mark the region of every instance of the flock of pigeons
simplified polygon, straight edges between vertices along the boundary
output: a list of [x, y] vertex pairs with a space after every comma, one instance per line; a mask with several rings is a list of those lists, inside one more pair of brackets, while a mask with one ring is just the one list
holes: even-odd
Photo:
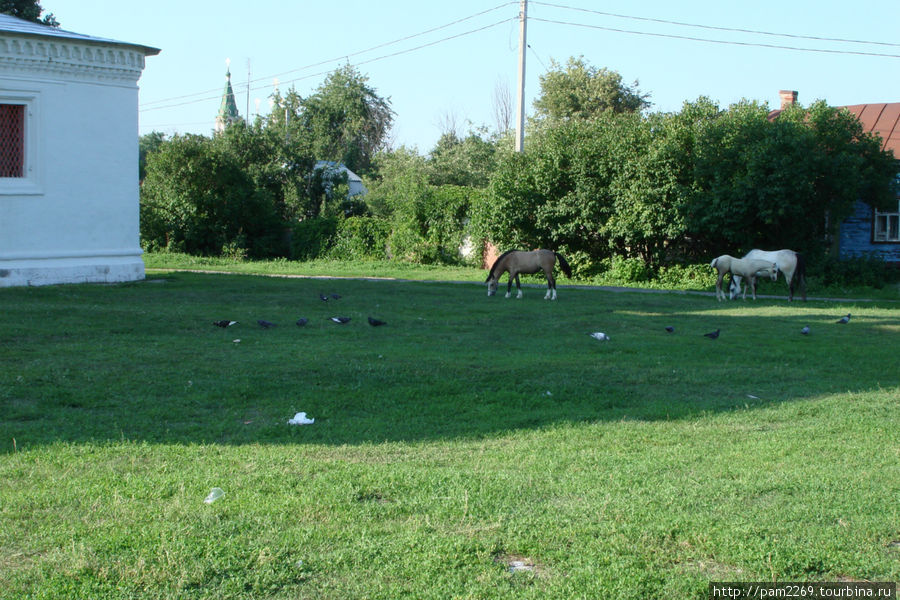
[[[335, 323], [343, 325], [351, 322], [351, 317], [345, 316], [334, 316], [326, 318]], [[213, 321], [212, 325], [222, 328], [226, 328], [238, 323], [237, 321], [224, 319], [226, 320], [221, 320]], [[319, 293], [319, 298], [324, 302], [331, 300], [337, 300], [341, 298], [340, 294], [333, 293], [328, 295]], [[272, 328], [277, 326], [277, 324], [260, 318], [257, 323], [261, 328], [266, 329]], [[382, 326], [388, 324], [384, 321], [370, 316], [367, 319], [370, 325], [374, 327]], [[304, 327], [310, 320], [305, 317], [301, 317], [296, 322], [297, 327]]]
[[[606, 334], [602, 332], [595, 332], [589, 334], [591, 337], [600, 341], [607, 341], [611, 338]], [[714, 331], [703, 334], [703, 336], [712, 339], [718, 339], [721, 330], [718, 328]], [[842, 317], [835, 322], [838, 324], [848, 324], [851, 318], [851, 314], [849, 312], [847, 315]], [[807, 335], [811, 332], [809, 326], [805, 326], [799, 331], [803, 335]], [[675, 329], [673, 326], [666, 326], [665, 329], [668, 333], [674, 333]]]
[[[346, 324], [351, 321], [351, 317], [343, 316], [332, 316], [327, 319], [338, 324]], [[218, 320], [211, 323], [215, 326], [225, 328], [237, 324], [237, 321], [229, 320]], [[593, 338], [599, 341], [607, 341], [611, 339], [606, 333], [600, 332], [594, 332], [589, 334]], [[331, 300], [337, 300], [341, 298], [340, 294], [333, 293], [328, 295], [320, 293], [319, 298], [324, 302]], [[368, 316], [367, 320], [370, 325], [374, 327], [382, 326], [387, 324], [385, 321]], [[260, 318], [257, 323], [260, 327], [267, 329], [278, 326], [277, 324]], [[712, 339], [717, 339], [721, 333], [719, 328], [714, 331], [703, 334], [703, 336]], [[851, 318], [851, 314], [849, 313], [841, 318], [835, 323], [842, 324], [848, 324]], [[309, 322], [309, 318], [301, 317], [296, 322], [297, 327], [303, 327]], [[804, 326], [800, 331], [801, 334], [807, 335], [811, 332], [809, 326]], [[665, 329], [668, 333], [674, 333], [675, 329], [673, 326], [666, 326]]]

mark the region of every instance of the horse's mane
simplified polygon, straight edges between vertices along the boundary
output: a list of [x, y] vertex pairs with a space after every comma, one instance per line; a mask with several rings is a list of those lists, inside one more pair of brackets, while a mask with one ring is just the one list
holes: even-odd
[[495, 273], [495, 269], [505, 257], [510, 254], [519, 250], [513, 249], [505, 252], [498, 256], [498, 257], [493, 264], [488, 274], [488, 281]]

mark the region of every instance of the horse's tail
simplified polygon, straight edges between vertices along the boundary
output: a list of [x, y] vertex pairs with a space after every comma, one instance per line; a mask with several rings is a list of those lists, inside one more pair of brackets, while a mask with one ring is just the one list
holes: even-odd
[[560, 264], [561, 269], [567, 277], [571, 278], [572, 274], [571, 267], [563, 256], [557, 252], [553, 251]]
[[803, 300], [806, 301], [806, 265], [805, 258], [801, 253], [797, 252], [796, 254], [796, 266], [791, 284], [792, 288], [795, 282], [799, 282]]
[[715, 269], [719, 259], [718, 257], [714, 259], [713, 259], [710, 264], [710, 267]]

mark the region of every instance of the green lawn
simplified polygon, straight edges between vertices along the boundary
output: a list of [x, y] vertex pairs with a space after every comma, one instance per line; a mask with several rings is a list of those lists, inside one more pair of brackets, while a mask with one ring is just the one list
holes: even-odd
[[[523, 300], [486, 297], [484, 285], [164, 273], [135, 284], [0, 289], [0, 598], [705, 598], [709, 580], [900, 580], [900, 368], [900, 302], [718, 302], [710, 296], [560, 288], [559, 302], [545, 302], [541, 288], [527, 288]], [[292, 427], [286, 421], [302, 410], [316, 422]], [[214, 486], [226, 496], [211, 505], [202, 502]], [[239, 321], [227, 330], [211, 325], [219, 318]], [[389, 323], [376, 329], [365, 322], [370, 314]], [[612, 337], [603, 343], [586, 335], [596, 330]], [[336, 315], [352, 317], [345, 326], [327, 320]], [[850, 311], [848, 326], [833, 322]], [[701, 334], [720, 328], [716, 341]], [[257, 318], [278, 324], [263, 330]], [[323, 303], [320, 293], [342, 296]]]

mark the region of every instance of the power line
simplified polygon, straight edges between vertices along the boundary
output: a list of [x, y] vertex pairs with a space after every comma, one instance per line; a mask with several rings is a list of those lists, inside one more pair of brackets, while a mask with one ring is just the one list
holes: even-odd
[[[500, 21], [478, 28], [414, 47], [355, 63], [357, 65], [363, 65], [398, 56], [416, 51], [455, 39], [496, 27], [516, 19], [517, 18], [507, 18]], [[220, 98], [222, 93], [218, 91], [216, 95], [159, 106], [141, 108], [139, 112], [147, 112], [177, 107]], [[280, 82], [287, 84], [327, 74], [327, 70]], [[175, 100], [198, 95], [212, 93], [213, 89], [209, 91], [171, 99]], [[271, 84], [250, 89], [250, 90], [263, 89], [272, 86]], [[333, 60], [340, 60], [346, 57], [341, 57]], [[330, 61], [326, 61], [318, 64], [324, 64]]]
[[900, 47], [899, 43], [895, 43], [814, 36], [785, 33], [780, 33], [746, 29], [698, 24], [669, 20], [618, 14], [556, 4], [541, 2], [533, 0], [534, 4], [555, 8], [577, 11], [618, 18], [682, 26], [712, 30], [743, 33], [808, 40], [887, 46], [892, 47]]
[[[369, 48], [353, 52], [286, 71], [248, 81], [248, 86], [261, 81], [270, 82], [273, 78], [317, 67], [371, 52], [386, 47], [407, 41], [457, 25], [516, 3], [511, 0], [497, 6], [427, 30], [373, 46]], [[168, 108], [218, 98], [222, 88], [216, 88], [179, 96], [142, 103], [142, 111], [155, 109], [147, 106], [166, 103], [216, 93], [216, 96], [200, 98], [192, 101], [169, 105], [157, 108]], [[357, 64], [363, 64], [384, 58], [394, 56], [426, 47], [495, 26], [500, 24], [496, 23], [492, 25], [446, 38], [405, 51], [399, 52], [363, 62]], [[284, 83], [298, 81], [305, 78], [318, 76], [323, 73], [315, 73], [305, 77], [292, 79]], [[267, 85], [249, 89], [262, 89], [271, 86]], [[506, 18], [501, 23], [511, 20]]]
[[749, 47], [757, 47], [807, 52], [849, 55], [871, 56], [876, 57], [900, 58], [900, 55], [892, 54], [857, 51], [845, 50], [836, 50], [796, 47], [790, 46], [749, 42], [744, 42], [712, 39], [672, 34], [654, 33], [578, 23], [531, 17], [530, 20], [554, 24], [585, 28], [636, 35], [693, 41]]

